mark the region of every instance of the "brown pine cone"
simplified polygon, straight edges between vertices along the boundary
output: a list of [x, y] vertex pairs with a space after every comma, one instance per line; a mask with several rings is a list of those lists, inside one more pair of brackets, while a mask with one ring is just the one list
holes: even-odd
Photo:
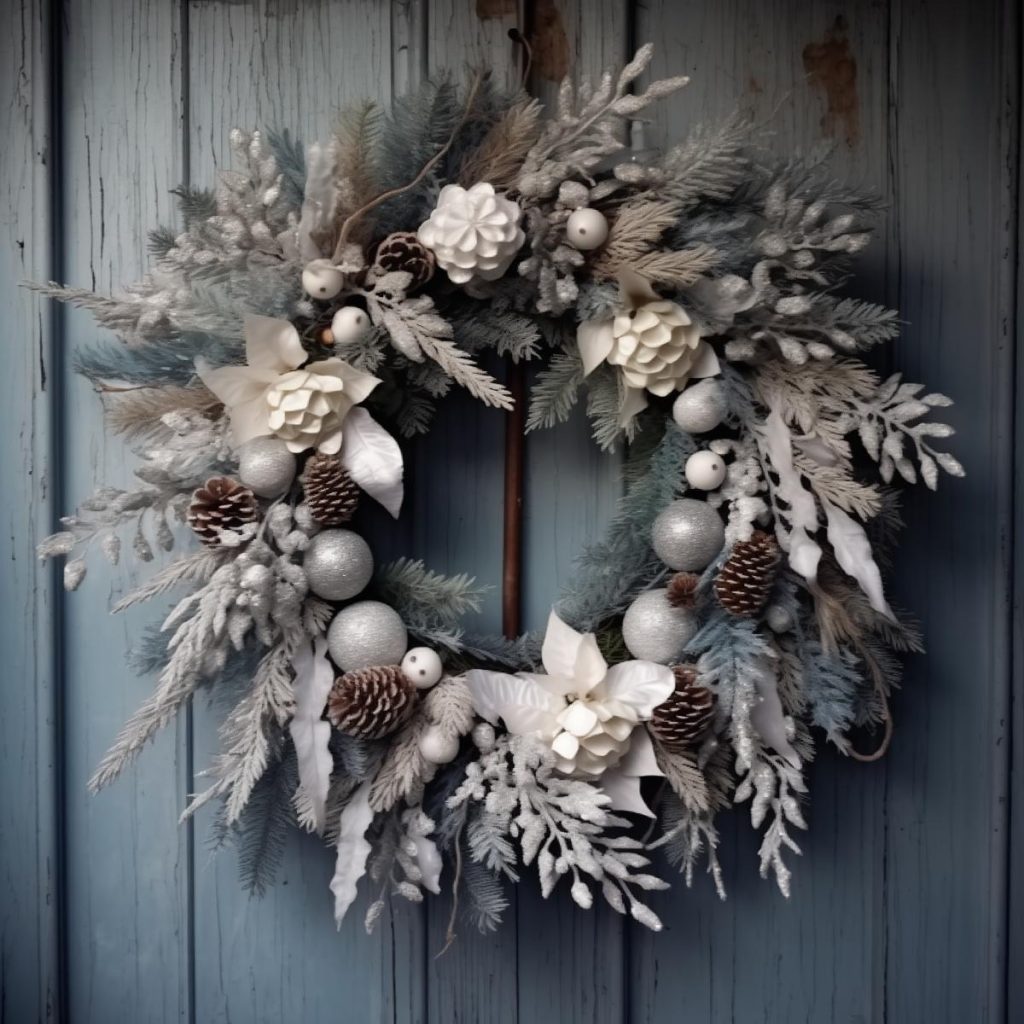
[[675, 607], [689, 609], [693, 608], [696, 602], [696, 591], [700, 578], [697, 574], [686, 572], [677, 572], [670, 580], [667, 589], [667, 594], [670, 604]]
[[251, 490], [233, 479], [225, 477], [215, 477], [207, 480], [205, 484], [194, 492], [187, 516], [189, 525], [204, 544], [214, 547], [222, 543], [221, 531], [239, 532], [244, 525], [257, 520], [258, 510], [256, 498]]
[[344, 733], [363, 739], [379, 739], [392, 733], [401, 725], [414, 706], [417, 690], [407, 679], [399, 666], [375, 666], [347, 673], [336, 679], [327, 701], [327, 718], [335, 728]]
[[337, 457], [318, 453], [310, 458], [306, 466], [303, 481], [306, 502], [315, 521], [321, 525], [330, 527], [342, 525], [351, 519], [357, 507], [359, 499], [359, 490]]
[[423, 286], [432, 278], [436, 266], [434, 254], [422, 244], [414, 232], [395, 232], [384, 238], [377, 248], [374, 265], [384, 272], [403, 271], [412, 274], [412, 280], [409, 287], [410, 291]]
[[730, 614], [746, 617], [756, 616], [766, 603], [774, 582], [780, 558], [780, 548], [775, 538], [762, 531], [755, 531], [750, 540], [737, 542], [715, 580], [714, 591], [720, 603]]
[[676, 689], [664, 702], [655, 709], [649, 725], [650, 730], [666, 749], [677, 754], [695, 746], [707, 732], [713, 722], [715, 711], [715, 695], [698, 682], [694, 666], [678, 665], [673, 667], [676, 681]]

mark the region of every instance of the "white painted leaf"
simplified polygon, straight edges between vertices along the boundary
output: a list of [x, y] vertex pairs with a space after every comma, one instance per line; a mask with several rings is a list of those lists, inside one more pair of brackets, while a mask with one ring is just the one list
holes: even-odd
[[582, 635], [564, 622], [555, 611], [550, 611], [541, 653], [542, 661], [547, 672], [552, 675], [572, 678], [574, 676], [579, 649], [583, 639]]
[[[553, 697], [540, 685], [531, 679], [487, 670], [472, 670], [464, 674], [464, 679], [472, 697], [473, 705], [477, 714], [492, 724], [497, 724], [499, 719], [504, 719], [507, 726], [515, 732], [519, 732], [511, 722], [519, 720], [514, 716], [525, 709], [543, 713], [544, 718], [553, 713]], [[530, 721], [541, 721], [535, 716], [531, 716]]]
[[326, 803], [333, 764], [329, 749], [330, 724], [320, 719], [334, 679], [334, 673], [326, 657], [326, 641], [319, 638], [310, 644], [303, 645], [292, 659], [295, 676], [293, 687], [295, 710], [288, 728], [296, 750], [300, 788], [308, 801], [313, 814], [313, 823], [317, 832], [322, 832], [325, 822]]
[[584, 370], [584, 376], [588, 375], [596, 369], [607, 357], [610, 353], [614, 344], [611, 319], [585, 321], [578, 325], [577, 334], [577, 342]]
[[802, 527], [797, 527], [791, 533], [788, 541], [789, 545], [788, 559], [791, 567], [809, 583], [814, 583], [817, 578], [817, 570], [822, 552], [820, 546], [810, 537]]
[[440, 894], [440, 877], [442, 869], [442, 858], [435, 843], [427, 837], [417, 836], [414, 840], [416, 851], [416, 861], [421, 873], [421, 886], [433, 894]]
[[827, 536], [832, 545], [840, 567], [857, 581], [868, 598], [872, 608], [889, 618], [895, 618], [884, 596], [880, 570], [874, 559], [870, 543], [862, 526], [847, 513], [825, 499], [823, 505], [827, 519]]
[[600, 787], [610, 800], [610, 809], [632, 813], [651, 818], [656, 817], [642, 797], [639, 777], [627, 776], [616, 767], [605, 771], [600, 778]]
[[695, 358], [688, 374], [689, 379], [703, 379], [721, 374], [721, 368], [717, 355], [711, 345], [702, 339], [699, 343]]
[[664, 777], [664, 774], [659, 767], [651, 740], [646, 728], [642, 727], [635, 728], [631, 736], [629, 749], [618, 765], [619, 770], [626, 775], [637, 777], [646, 776]]
[[758, 672], [755, 683], [759, 699], [751, 708], [750, 717], [751, 724], [762, 740], [784, 758], [795, 768], [799, 768], [801, 763], [799, 756], [788, 740], [786, 722], [778, 692], [774, 674], [766, 667], [763, 671]]
[[616, 700], [633, 709], [641, 719], [649, 719], [657, 706], [667, 700], [675, 689], [674, 673], [666, 666], [647, 661], [635, 660], [620, 663], [609, 669], [601, 689], [608, 698]]
[[343, 466], [358, 486], [387, 509], [392, 516], [397, 518], [403, 501], [403, 461], [401, 451], [395, 439], [361, 407], [353, 407], [343, 422], [343, 438], [340, 458]]
[[364, 876], [371, 847], [365, 836], [373, 820], [373, 811], [370, 805], [371, 779], [358, 788], [340, 815], [339, 834], [336, 847], [337, 853], [335, 870], [329, 887], [335, 898], [335, 919], [339, 928], [349, 908], [356, 898], [358, 881]]

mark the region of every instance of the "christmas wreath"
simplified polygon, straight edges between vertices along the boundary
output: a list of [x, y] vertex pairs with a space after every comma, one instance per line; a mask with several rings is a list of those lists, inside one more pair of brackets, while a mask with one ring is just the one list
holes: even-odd
[[[652, 869], [652, 850], [662, 848], [688, 881], [702, 859], [721, 892], [715, 815], [730, 804], [750, 801], [752, 826], [764, 829], [759, 868], [788, 894], [792, 829], [802, 829], [803, 770], [819, 736], [858, 758], [850, 730], [879, 728], [881, 750], [892, 735], [887, 696], [900, 677], [899, 653], [920, 649], [918, 635], [886, 602], [880, 568], [899, 522], [895, 477], [935, 488], [939, 470], [963, 474], [954, 457], [931, 446], [953, 430], [927, 417], [949, 400], [893, 375], [884, 381], [857, 356], [898, 333], [896, 312], [837, 294], [853, 256], [867, 245], [873, 203], [795, 159], [781, 164], [756, 147], [742, 118], [705, 130], [661, 155], [628, 150], [621, 139], [649, 105], [686, 84], [682, 77], [636, 87], [652, 56], [648, 45], [620, 73], [577, 88], [565, 82], [549, 120], [529, 96], [502, 92], [483, 74], [463, 86], [442, 78], [383, 112], [371, 103], [346, 113], [329, 141], [303, 149], [286, 134], [232, 133], [240, 170], [223, 175], [215, 191], [180, 189], [184, 232], [154, 231], [152, 272], [117, 298], [50, 284], [48, 295], [89, 309], [121, 338], [78, 353], [77, 366], [100, 390], [111, 429], [139, 441], [138, 487], [100, 490], [41, 545], [41, 556], [66, 555], [65, 587], [83, 582], [86, 551], [98, 547], [116, 565], [124, 526], [134, 525], [133, 554], [144, 562], [175, 543], [174, 521], [188, 524], [199, 542], [117, 603], [115, 611], [184, 589], [158, 628], [142, 637], [135, 655], [157, 684], [98, 767], [91, 787], [109, 784], [203, 686], [231, 696], [219, 753], [183, 817], [217, 800], [219, 837], [239, 842], [244, 879], [257, 891], [265, 884], [268, 819], [317, 832], [337, 850], [331, 890], [339, 923], [362, 885], [373, 886], [368, 928], [393, 893], [414, 901], [446, 884], [481, 929], [496, 927], [506, 902], [503, 885], [535, 866], [545, 897], [565, 877], [580, 908], [601, 897], [654, 930], [662, 926], [643, 895], [667, 885]], [[479, 365], [484, 352], [537, 365], [525, 429], [556, 428], [582, 393], [599, 447], [625, 446], [625, 495], [604, 539], [584, 552], [541, 637], [470, 637], [459, 624], [482, 592], [469, 576], [442, 577], [411, 557], [379, 568], [354, 522], [402, 508], [404, 459], [398, 440], [427, 432], [435, 405], [455, 384], [497, 411], [513, 407], [513, 394]]]

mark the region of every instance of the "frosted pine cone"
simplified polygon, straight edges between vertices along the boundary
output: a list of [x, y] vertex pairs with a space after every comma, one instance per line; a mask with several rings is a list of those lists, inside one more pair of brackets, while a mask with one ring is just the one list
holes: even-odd
[[440, 192], [436, 206], [428, 220], [421, 225], [417, 234], [418, 240], [434, 253], [438, 263], [454, 283], [465, 284], [475, 277], [486, 280], [494, 280], [502, 276], [525, 241], [525, 235], [519, 224], [522, 214], [517, 203], [496, 194], [492, 184], [480, 182], [467, 189], [455, 184], [446, 185]]
[[667, 299], [656, 299], [616, 313], [611, 324], [613, 343], [606, 361], [621, 367], [624, 380], [629, 387], [647, 390], [656, 395], [665, 396], [684, 387], [696, 360], [701, 340], [698, 329], [683, 308]]
[[332, 725], [341, 732], [363, 739], [379, 739], [392, 733], [401, 725], [414, 706], [417, 690], [407, 679], [399, 666], [388, 665], [367, 668], [347, 673], [336, 680], [327, 701], [327, 716]]
[[650, 730], [667, 750], [678, 753], [694, 747], [707, 732], [713, 721], [715, 710], [715, 698], [713, 693], [698, 682], [696, 670], [692, 666], [678, 665], [673, 668], [676, 680], [676, 690], [654, 712], [649, 725]]
[[715, 580], [714, 589], [719, 602], [726, 610], [737, 616], [752, 617], [758, 614], [766, 603], [775, 579], [776, 572], [780, 559], [779, 546], [775, 538], [762, 531], [755, 531], [749, 541], [737, 541]]
[[189, 525], [204, 544], [213, 547], [223, 544], [223, 531], [241, 533], [244, 526], [256, 520], [258, 511], [255, 497], [252, 491], [235, 480], [225, 477], [213, 477], [194, 492], [187, 516]]
[[431, 279], [434, 273], [436, 262], [434, 255], [412, 232], [396, 232], [387, 236], [378, 246], [375, 258], [375, 266], [382, 272], [402, 271], [412, 275], [412, 280], [409, 286], [409, 291], [423, 286]]
[[359, 489], [345, 470], [337, 457], [318, 453], [309, 460], [304, 473], [303, 484], [306, 501], [314, 520], [322, 526], [340, 526], [351, 519], [357, 507], [359, 499]]

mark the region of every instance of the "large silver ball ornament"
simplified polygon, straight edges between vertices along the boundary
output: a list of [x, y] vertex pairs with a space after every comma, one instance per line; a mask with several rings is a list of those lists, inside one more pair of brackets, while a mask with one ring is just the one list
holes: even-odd
[[303, 568], [311, 591], [318, 596], [328, 600], [341, 601], [355, 597], [368, 585], [373, 573], [373, 558], [370, 548], [364, 539], [352, 531], [341, 529], [328, 529], [314, 536], [306, 549], [303, 560]]
[[715, 429], [724, 419], [727, 412], [727, 403], [725, 393], [720, 383], [712, 379], [706, 379], [690, 386], [680, 393], [673, 404], [672, 413], [674, 422], [683, 430], [689, 433], [702, 433]]
[[723, 523], [717, 511], [703, 500], [684, 498], [673, 502], [656, 517], [652, 530], [652, 546], [659, 559], [675, 571], [699, 571], [707, 567], [723, 547], [725, 540]]
[[673, 606], [669, 600], [667, 588], [641, 593], [626, 611], [622, 626], [623, 639], [629, 651], [638, 659], [666, 664], [678, 661], [685, 647], [699, 629], [697, 619], [690, 610]]
[[260, 497], [273, 498], [280, 496], [289, 488], [296, 474], [296, 457], [288, 449], [284, 441], [275, 437], [267, 436], [253, 439], [240, 446], [238, 479]]
[[328, 649], [332, 660], [344, 673], [373, 666], [400, 664], [407, 648], [408, 635], [400, 616], [388, 605], [375, 601], [360, 601], [341, 609], [332, 621], [327, 634]]

